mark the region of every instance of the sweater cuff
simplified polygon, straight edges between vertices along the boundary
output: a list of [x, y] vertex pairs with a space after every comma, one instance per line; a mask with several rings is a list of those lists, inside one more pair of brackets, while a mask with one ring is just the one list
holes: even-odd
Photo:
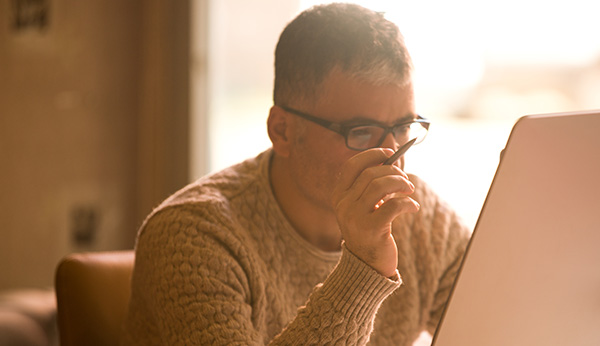
[[333, 308], [347, 316], [355, 315], [358, 320], [372, 319], [383, 301], [399, 287], [402, 283], [400, 276], [396, 270], [396, 277], [388, 278], [383, 276], [353, 254], [343, 245], [342, 248], [342, 255], [338, 264], [325, 281], [321, 288], [321, 293], [325, 298], [333, 303]]

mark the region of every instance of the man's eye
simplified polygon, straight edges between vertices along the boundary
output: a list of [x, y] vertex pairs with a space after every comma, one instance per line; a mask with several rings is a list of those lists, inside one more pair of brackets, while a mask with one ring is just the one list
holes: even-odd
[[411, 124], [407, 124], [405, 125], [401, 125], [394, 128], [394, 131], [397, 133], [405, 133], [409, 131], [410, 131]]
[[365, 126], [366, 127], [358, 127], [351, 129], [350, 133], [348, 133], [352, 136], [360, 137], [365, 136], [370, 136], [374, 134], [374, 128]]

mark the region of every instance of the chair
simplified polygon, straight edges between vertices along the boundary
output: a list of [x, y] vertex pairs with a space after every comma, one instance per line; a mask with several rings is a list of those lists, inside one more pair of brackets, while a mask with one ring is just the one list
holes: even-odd
[[123, 251], [78, 253], [69, 255], [62, 259], [57, 266], [55, 280], [59, 337], [62, 346], [83, 345], [93, 346], [100, 345], [118, 345], [122, 326], [127, 310], [130, 294], [130, 282], [134, 261], [134, 250]]

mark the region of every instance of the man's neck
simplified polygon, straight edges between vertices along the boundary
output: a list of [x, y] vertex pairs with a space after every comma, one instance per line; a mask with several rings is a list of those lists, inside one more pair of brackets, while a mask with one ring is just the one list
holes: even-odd
[[313, 203], [309, 200], [298, 190], [298, 186], [293, 182], [285, 164], [282, 158], [273, 155], [270, 170], [270, 181], [276, 199], [285, 215], [292, 226], [300, 236], [316, 247], [324, 251], [339, 251], [341, 248], [341, 234], [334, 214], [331, 208], [325, 208]]

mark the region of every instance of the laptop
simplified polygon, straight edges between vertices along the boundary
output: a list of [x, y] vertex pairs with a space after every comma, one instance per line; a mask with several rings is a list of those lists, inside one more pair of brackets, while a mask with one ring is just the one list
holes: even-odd
[[584, 112], [538, 115], [521, 117], [514, 125], [476, 225], [440, 324], [434, 336], [432, 346], [471, 346], [600, 345], [600, 110]]

